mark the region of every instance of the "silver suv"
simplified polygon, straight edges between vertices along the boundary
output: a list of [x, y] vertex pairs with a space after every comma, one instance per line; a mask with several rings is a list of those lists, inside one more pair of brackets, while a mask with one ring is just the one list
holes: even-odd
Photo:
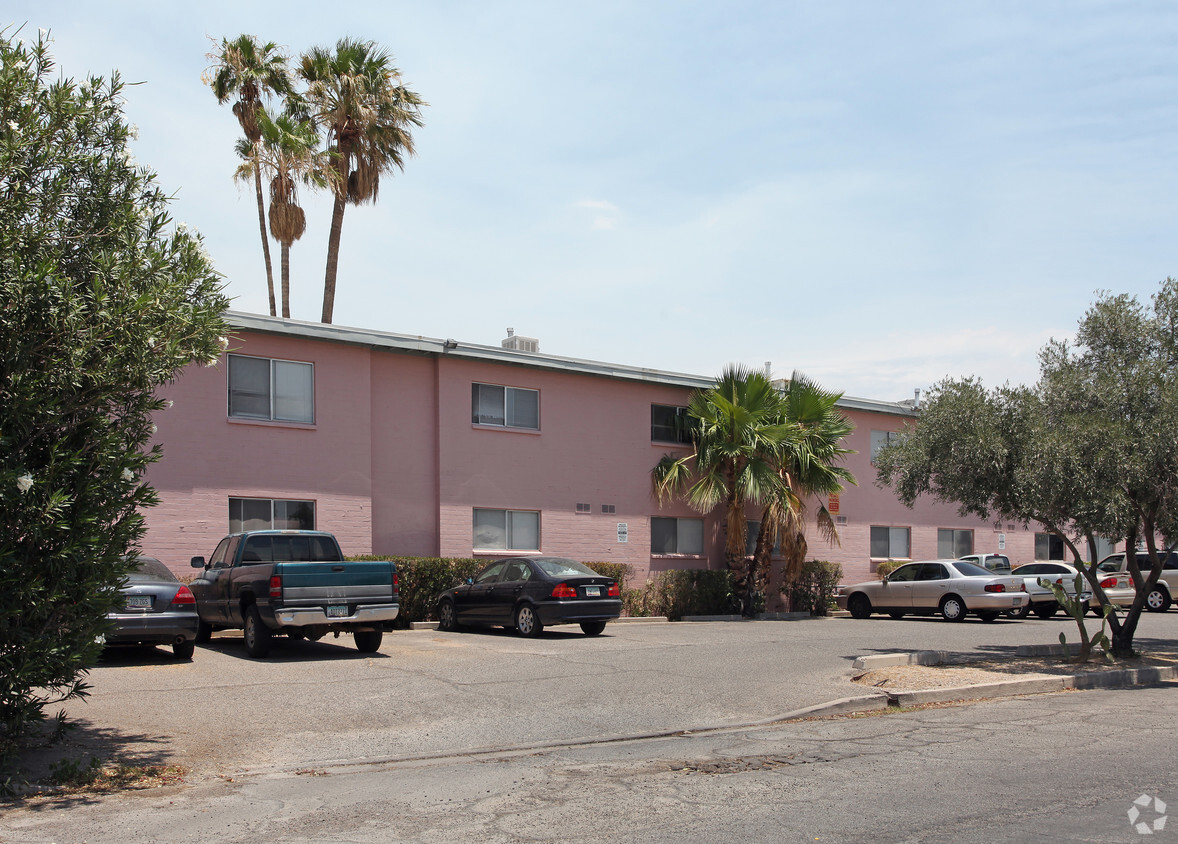
[[[1178, 552], [1163, 553], [1164, 555], [1163, 566], [1158, 581], [1146, 596], [1145, 608], [1153, 612], [1166, 612], [1173, 603], [1173, 596], [1178, 590]], [[1129, 575], [1125, 554], [1121, 552], [1107, 556], [1096, 566], [1103, 575]], [[1139, 550], [1136, 555], [1138, 565], [1143, 577], [1147, 577], [1151, 569], [1151, 564], [1148, 553]], [[1132, 588], [1131, 576], [1126, 579], [1126, 585]]]

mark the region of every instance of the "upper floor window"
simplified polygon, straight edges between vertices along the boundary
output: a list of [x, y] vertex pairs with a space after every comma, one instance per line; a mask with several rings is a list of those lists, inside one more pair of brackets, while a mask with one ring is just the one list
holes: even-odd
[[651, 554], [672, 554], [703, 555], [704, 519], [684, 518], [651, 517]]
[[229, 502], [229, 533], [236, 533], [245, 531], [279, 529], [315, 530], [315, 501], [281, 500], [230, 497]]
[[687, 407], [652, 404], [651, 409], [651, 440], [655, 442], [678, 443], [691, 443], [692, 423]]
[[898, 441], [902, 434], [899, 432], [872, 430], [870, 448], [871, 462], [874, 463], [878, 455], [880, 450]]
[[230, 354], [228, 358], [228, 398], [229, 416], [235, 418], [306, 423], [315, 423], [313, 364]]
[[539, 430], [538, 390], [472, 383], [472, 420], [474, 424]]
[[962, 529], [938, 529], [938, 558], [943, 559], [957, 559], [973, 553], [973, 531]]

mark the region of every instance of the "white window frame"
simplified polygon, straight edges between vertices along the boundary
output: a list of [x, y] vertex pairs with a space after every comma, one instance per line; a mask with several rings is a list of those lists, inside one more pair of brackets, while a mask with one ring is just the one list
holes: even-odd
[[871, 438], [870, 445], [870, 461], [874, 464], [880, 450], [898, 441], [902, 435], [902, 432], [895, 431], [871, 430], [870, 434]]
[[[472, 382], [472, 424], [481, 427], [503, 428], [517, 430], [540, 430], [539, 390], [478, 382]], [[535, 424], [509, 424], [519, 419], [509, 419], [510, 411], [520, 394], [530, 394], [534, 395], [535, 413]], [[484, 416], [481, 412], [483, 403], [482, 388], [503, 391], [502, 422], [491, 416]]]
[[[227, 416], [232, 419], [310, 424], [315, 424], [315, 379], [314, 364], [309, 362], [230, 354], [228, 358], [227, 375]], [[244, 396], [248, 395], [241, 386], [235, 389], [234, 380], [234, 360], [268, 361], [268, 379], [266, 390], [267, 413], [247, 412], [235, 407], [234, 393]], [[292, 373], [304, 369], [309, 377], [309, 396], [281, 396], [276, 388], [284, 373]], [[285, 401], [301, 404], [305, 410], [300, 414], [286, 414], [277, 409]], [[259, 393], [252, 393], [255, 398], [260, 397]]]
[[[230, 496], [228, 500], [229, 524], [229, 533], [238, 533], [248, 529], [303, 529], [314, 530], [316, 522], [316, 504], [315, 500], [291, 499], [270, 499], [245, 496]], [[245, 528], [244, 508], [247, 502], [253, 505], [255, 510], [259, 504], [268, 505], [270, 514], [268, 526], [259, 528]], [[291, 505], [310, 507], [311, 520], [309, 525], [302, 524], [292, 527], [287, 513]], [[234, 518], [235, 503], [240, 511], [239, 517]], [[281, 519], [282, 523], [276, 526], [276, 518]]]
[[[690, 445], [692, 441], [690, 433], [691, 427], [691, 421], [688, 407], [684, 406], [652, 403], [651, 408], [651, 442], [681, 445]], [[674, 421], [670, 427], [674, 429], [671, 435], [666, 437], [656, 436], [656, 426], [654, 417], [657, 408], [674, 411]], [[659, 426], [662, 430], [668, 426]]]
[[[953, 559], [975, 553], [976, 547], [976, 539], [974, 529], [969, 529], [938, 528], [937, 538], [938, 546], [938, 557], [945, 559]], [[957, 554], [957, 544], [958, 534], [968, 534], [970, 538], [970, 549], [963, 554]], [[953, 552], [947, 555], [943, 554], [941, 550], [942, 540], [942, 535], [946, 533], [952, 533]]]
[[[651, 517], [651, 556], [685, 556], [698, 557], [704, 555], [704, 522], [703, 518]], [[655, 522], [660, 520], [675, 522], [675, 546], [674, 550], [656, 549], [654, 545], [655, 537]], [[699, 550], [684, 549], [683, 545], [688, 543], [694, 534], [698, 534]]]
[[[541, 510], [511, 510], [500, 508], [472, 508], [472, 547], [474, 551], [520, 551], [539, 552], [541, 548]], [[504, 513], [504, 544], [480, 544], [478, 517], [480, 513]], [[517, 519], [534, 518], [535, 547], [520, 544], [514, 535], [516, 531], [515, 523]]]

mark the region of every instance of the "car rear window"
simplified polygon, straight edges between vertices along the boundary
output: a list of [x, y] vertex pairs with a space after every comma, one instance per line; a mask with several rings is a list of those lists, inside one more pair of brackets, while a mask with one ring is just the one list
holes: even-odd
[[548, 575], [558, 577], [581, 575], [596, 575], [598, 574], [586, 566], [574, 560], [558, 558], [543, 558], [534, 561]]
[[136, 570], [130, 575], [137, 581], [152, 581], [177, 582], [177, 577], [158, 559], [147, 557], [139, 557]]
[[960, 574], [967, 576], [981, 576], [992, 577], [995, 573], [975, 564], [962, 561], [952, 563], [952, 565]]

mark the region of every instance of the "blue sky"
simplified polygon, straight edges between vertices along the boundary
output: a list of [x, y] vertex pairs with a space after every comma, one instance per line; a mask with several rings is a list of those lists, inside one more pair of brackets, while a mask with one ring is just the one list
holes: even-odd
[[[212, 39], [248, 32], [297, 52], [347, 35], [373, 39], [392, 52], [407, 84], [430, 103], [405, 172], [382, 180], [379, 203], [346, 211], [335, 323], [495, 346], [512, 326], [549, 353], [712, 376], [730, 362], [771, 366], [779, 378], [795, 369], [850, 395], [898, 401], [946, 376], [978, 375], [990, 386], [1037, 379], [1037, 352], [1050, 337], [1066, 338], [1100, 290], [1149, 297], [1166, 275], [1177, 275], [1178, 7], [1162, 2], [596, 2], [340, 3], [326, 15], [322, 3], [9, 2], [0, 20], [50, 30], [59, 69], [72, 77], [118, 69], [128, 83], [126, 115], [141, 130], [135, 153], [175, 195], [173, 217], [200, 230], [238, 310], [268, 311], [253, 192], [232, 182], [237, 123], [201, 83]], [[304, 194], [309, 231], [292, 249], [293, 317], [319, 319], [330, 203], [326, 195]]]

